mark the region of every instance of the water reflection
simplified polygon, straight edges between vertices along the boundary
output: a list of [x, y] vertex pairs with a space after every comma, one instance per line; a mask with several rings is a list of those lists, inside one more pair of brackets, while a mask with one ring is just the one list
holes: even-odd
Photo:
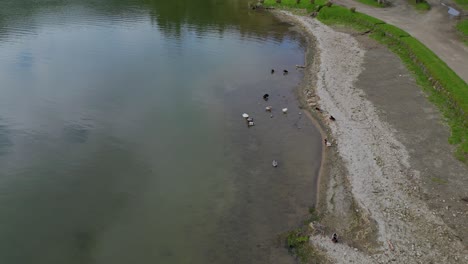
[[[68, 263], [273, 263], [279, 255], [282, 263], [292, 262], [285, 251], [276, 251], [272, 243], [277, 234], [300, 222], [309, 205], [313, 203], [313, 177], [320, 159], [309, 160], [320, 155], [320, 141], [309, 137], [317, 134], [313, 127], [298, 119], [297, 115], [283, 116], [277, 119], [266, 116], [260, 95], [269, 92], [276, 110], [287, 106], [293, 113], [299, 111], [292, 88], [299, 82], [302, 73], [292, 70], [288, 76], [270, 74], [271, 67], [290, 68], [303, 63], [303, 48], [298, 35], [266, 13], [251, 13], [244, 1], [69, 0], [16, 1], [4, 0], [0, 12], [0, 180], [0, 263]], [[252, 113], [259, 122], [257, 127], [247, 130], [239, 114], [245, 111]], [[271, 172], [272, 155], [281, 160], [282, 168]]]
[[271, 27], [273, 21], [270, 15], [252, 11], [247, 8], [247, 0], [227, 0], [223, 1], [213, 0], [179, 0], [175, 1], [153, 0], [107, 0], [103, 1], [85, 0], [41, 0], [32, 2], [28, 1], [4, 0], [0, 12], [0, 39], [6, 40], [9, 35], [15, 36], [27, 34], [36, 34], [40, 31], [40, 27], [47, 26], [74, 25], [80, 27], [94, 25], [101, 25], [117, 24], [121, 26], [127, 24], [128, 26], [145, 21], [149, 15], [151, 22], [159, 28], [164, 35], [173, 38], [179, 38], [183, 35], [184, 29], [188, 28], [202, 38], [208, 33], [217, 32], [220, 36], [227, 30], [233, 29], [239, 31], [242, 37], [251, 37], [264, 39], [271, 38], [280, 43], [286, 37], [295, 37], [283, 26]]

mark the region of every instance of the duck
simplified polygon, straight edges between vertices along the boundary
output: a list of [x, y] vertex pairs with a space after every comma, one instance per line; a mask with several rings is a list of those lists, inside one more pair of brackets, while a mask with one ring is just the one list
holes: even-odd
[[271, 74], [274, 74], [275, 70], [273, 69], [271, 69]]
[[275, 160], [272, 161], [272, 166], [275, 167], [279, 166], [278, 165], [278, 162]]
[[285, 75], [289, 73], [288, 70], [283, 70], [283, 74], [285, 74]]
[[265, 109], [266, 111], [271, 112], [272, 110], [272, 106], [267, 106]]
[[265, 101], [269, 99], [269, 94], [265, 94], [264, 93], [263, 98]]
[[331, 239], [333, 243], [337, 243], [338, 242], [338, 238], [336, 233], [333, 234]]

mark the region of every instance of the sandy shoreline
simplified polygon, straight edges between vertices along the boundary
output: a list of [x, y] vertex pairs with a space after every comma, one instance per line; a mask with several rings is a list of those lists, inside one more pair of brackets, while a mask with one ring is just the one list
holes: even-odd
[[[385, 263], [391, 261], [398, 263], [458, 263], [468, 260], [467, 249], [446, 222], [425, 203], [419, 191], [421, 187], [421, 172], [415, 169], [410, 162], [410, 152], [397, 136], [394, 128], [379, 116], [377, 108], [367, 99], [364, 91], [355, 85], [362, 72], [366, 51], [355, 38], [349, 34], [338, 32], [312, 18], [299, 16], [283, 11], [275, 11], [275, 15], [299, 25], [307, 36], [315, 41], [315, 53], [313, 62], [308, 61], [308, 67], [306, 71], [308, 87], [303, 90], [304, 94], [303, 103], [307, 104], [310, 109], [321, 108], [324, 112], [310, 111], [315, 118], [319, 118], [323, 136], [330, 136], [335, 145], [324, 150], [322, 165], [319, 178], [318, 205], [328, 223], [327, 231], [336, 231], [343, 235], [343, 243], [335, 244], [325, 235], [319, 234], [311, 237], [311, 243], [325, 252], [332, 262], [341, 263]], [[334, 123], [328, 119], [331, 114], [337, 119]]]

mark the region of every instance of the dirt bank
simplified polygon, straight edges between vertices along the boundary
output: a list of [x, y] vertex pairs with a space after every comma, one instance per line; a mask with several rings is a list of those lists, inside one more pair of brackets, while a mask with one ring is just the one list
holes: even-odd
[[[325, 177], [321, 180], [322, 194], [319, 205], [324, 214], [325, 232], [311, 237], [311, 243], [326, 251], [332, 261], [340, 263], [378, 263], [392, 261], [399, 263], [458, 263], [468, 260], [466, 245], [468, 216], [467, 204], [460, 199], [467, 195], [468, 179], [468, 169], [451, 156], [452, 148], [447, 142], [448, 129], [442, 122], [441, 115], [426, 99], [398, 58], [384, 48], [367, 39], [358, 40], [350, 34], [336, 31], [311, 18], [298, 16], [285, 12], [276, 12], [279, 16], [287, 17], [303, 27], [307, 34], [315, 38], [317, 52], [314, 67], [310, 67], [310, 74], [317, 78], [305, 92], [310, 108], [319, 107], [323, 112], [313, 111], [314, 115], [322, 117], [334, 146], [327, 150], [328, 161], [324, 169]], [[343, 243], [335, 244], [326, 236], [335, 231], [343, 237]], [[334, 116], [336, 122], [329, 119], [330, 115]], [[447, 217], [449, 211], [453, 216]]]

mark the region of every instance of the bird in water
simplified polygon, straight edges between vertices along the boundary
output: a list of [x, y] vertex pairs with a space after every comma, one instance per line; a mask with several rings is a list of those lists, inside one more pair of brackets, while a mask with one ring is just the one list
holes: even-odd
[[263, 98], [266, 102], [269, 98], [269, 94], [264, 94], [263, 97]]
[[278, 162], [275, 160], [272, 161], [272, 166], [275, 167], [279, 166], [278, 165]]
[[283, 70], [283, 74], [285, 75], [289, 73], [288, 70]]
[[271, 74], [274, 74], [275, 70], [273, 69], [271, 69]]

